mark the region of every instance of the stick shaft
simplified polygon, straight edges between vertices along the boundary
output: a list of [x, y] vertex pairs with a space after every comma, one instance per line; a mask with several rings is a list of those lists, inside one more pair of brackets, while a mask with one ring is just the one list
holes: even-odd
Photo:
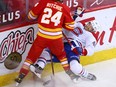
[[54, 65], [52, 59], [52, 54], [50, 52], [51, 64], [52, 73], [54, 76]]

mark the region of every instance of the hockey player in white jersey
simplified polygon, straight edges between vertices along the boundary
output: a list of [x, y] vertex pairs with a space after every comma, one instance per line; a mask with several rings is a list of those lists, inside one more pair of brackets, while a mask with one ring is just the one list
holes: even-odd
[[[71, 71], [67, 71], [67, 73], [75, 83], [77, 81], [79, 77], [82, 78], [93, 81], [96, 80], [96, 76], [90, 73], [85, 69], [83, 67], [80, 63], [80, 56], [90, 56], [94, 54], [94, 49], [96, 44], [96, 40], [92, 34], [91, 32], [94, 32], [95, 30], [92, 25], [92, 22], [89, 22], [85, 24], [85, 26], [80, 22], [76, 22], [75, 24], [75, 28], [73, 32], [68, 32], [67, 30], [63, 30], [64, 36], [64, 47], [67, 55], [68, 61], [69, 62]], [[41, 77], [41, 74], [43, 70], [47, 63], [48, 62], [51, 60], [51, 54], [53, 53], [50, 53], [49, 49], [44, 49], [44, 50], [39, 59], [35, 65], [31, 65], [30, 68], [30, 70], [34, 73], [39, 77]], [[55, 62], [59, 62], [54, 54], [52, 57], [52, 61]]]

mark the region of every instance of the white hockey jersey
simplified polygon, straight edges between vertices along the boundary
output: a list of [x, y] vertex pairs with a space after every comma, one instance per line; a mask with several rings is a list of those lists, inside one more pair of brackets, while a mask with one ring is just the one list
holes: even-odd
[[[76, 41], [76, 45], [78, 46], [82, 46], [83, 49], [84, 47], [87, 51], [87, 55], [85, 56], [90, 56], [94, 54], [94, 49], [96, 44], [96, 40], [92, 33], [84, 29], [84, 27], [82, 23], [78, 22], [76, 22], [74, 26], [75, 26], [74, 32], [70, 32], [64, 29], [63, 30], [63, 31], [67, 38], [71, 41]], [[66, 38], [64, 36], [63, 38], [64, 42], [67, 42]]]

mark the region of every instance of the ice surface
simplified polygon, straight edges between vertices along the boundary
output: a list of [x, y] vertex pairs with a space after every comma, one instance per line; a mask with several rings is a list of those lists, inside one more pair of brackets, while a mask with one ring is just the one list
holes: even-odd
[[[55, 73], [55, 76], [51, 76], [47, 77], [42, 80], [39, 79], [34, 76], [35, 77], [29, 80], [25, 80], [21, 83], [19, 87], [116, 87], [116, 68], [115, 70], [116, 64], [116, 58], [113, 58], [113, 59], [97, 63], [88, 65], [86, 66], [84, 66], [88, 71], [96, 75], [97, 76], [97, 80], [95, 81], [87, 81], [79, 79], [80, 80], [76, 83], [73, 83], [68, 76], [68, 75], [63, 72], [57, 73]], [[44, 85], [43, 86], [43, 82], [49, 81], [47, 80], [52, 80], [48, 83], [50, 84]], [[15, 84], [11, 84], [13, 85], [5, 86], [6, 87], [15, 87]]]

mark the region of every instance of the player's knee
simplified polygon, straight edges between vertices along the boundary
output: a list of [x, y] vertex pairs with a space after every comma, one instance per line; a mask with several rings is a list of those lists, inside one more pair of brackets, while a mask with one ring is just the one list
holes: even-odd
[[79, 64], [77, 60], [72, 60], [70, 63], [70, 69], [71, 69], [73, 73], [78, 74], [82, 71], [82, 65], [80, 63]]

